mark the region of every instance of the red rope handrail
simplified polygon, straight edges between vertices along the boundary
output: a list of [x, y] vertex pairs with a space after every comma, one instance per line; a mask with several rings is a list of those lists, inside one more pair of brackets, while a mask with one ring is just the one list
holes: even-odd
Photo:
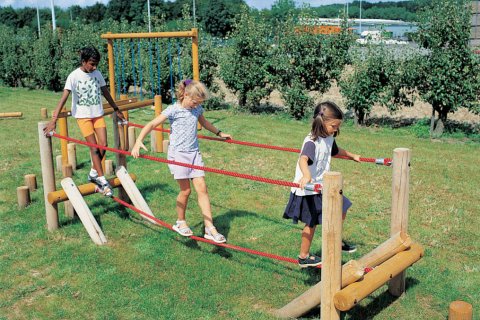
[[[296, 153], [300, 153], [301, 149], [269, 145], [237, 140], [220, 138], [207, 136], [198, 134], [198, 138], [208, 140], [219, 141], [227, 143], [234, 144], [249, 146], [254, 147], [268, 149], [291, 152]], [[360, 162], [374, 163], [376, 164], [390, 166], [392, 161], [390, 158], [367, 158], [361, 157]], [[129, 126], [140, 128], [144, 128], [144, 126], [136, 123], [128, 122]], [[157, 128], [152, 129], [161, 132], [165, 132], [170, 133], [170, 129]], [[348, 160], [353, 160], [348, 157], [338, 155], [333, 157], [336, 158]]]
[[[158, 162], [182, 166], [194, 169], [221, 174], [254, 181], [283, 186], [290, 187], [299, 187], [299, 184], [293, 182], [273, 179], [257, 176], [218, 169], [203, 166], [193, 165], [189, 164], [146, 155], [139, 155], [139, 157]], [[131, 156], [130, 152], [90, 143], [69, 137], [63, 136], [56, 133], [50, 134], [55, 137], [80, 144], [105, 150], [113, 152]]]

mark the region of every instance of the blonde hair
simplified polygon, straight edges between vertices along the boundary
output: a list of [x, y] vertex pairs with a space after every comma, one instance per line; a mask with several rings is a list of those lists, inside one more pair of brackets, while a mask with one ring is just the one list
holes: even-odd
[[187, 79], [179, 82], [177, 86], [176, 93], [176, 98], [181, 102], [183, 102], [186, 92], [193, 100], [198, 100], [203, 102], [209, 98], [209, 94], [208, 90], [205, 85], [201, 82], [195, 80]]
[[[315, 107], [312, 126], [311, 130], [312, 140], [315, 141], [319, 137], [325, 138], [329, 135], [325, 127], [325, 122], [333, 120], [344, 120], [344, 115], [340, 108], [333, 102], [329, 101], [325, 101], [320, 103]], [[335, 132], [334, 136], [340, 135], [340, 128]]]

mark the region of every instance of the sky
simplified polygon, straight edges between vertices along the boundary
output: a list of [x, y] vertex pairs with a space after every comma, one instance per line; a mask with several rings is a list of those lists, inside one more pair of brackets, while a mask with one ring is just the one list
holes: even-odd
[[[52, 0], [0, 0], [0, 7], [11, 6], [14, 8], [31, 7], [36, 7], [37, 3], [40, 8], [46, 7], [50, 7]], [[55, 5], [63, 8], [67, 8], [71, 6], [71, 5], [90, 6], [98, 2], [104, 3], [104, 4], [108, 3], [108, 0], [53, 0]], [[351, 2], [354, 0], [294, 0], [299, 6], [303, 3], [307, 3], [313, 6], [317, 6], [335, 3], [342, 3]], [[245, 0], [246, 3], [251, 7], [259, 9], [271, 8], [271, 7], [275, 0]], [[365, 1], [372, 2], [376, 2], [393, 1], [391, 0], [367, 0]], [[401, 1], [399, 0], [393, 0], [394, 1]]]

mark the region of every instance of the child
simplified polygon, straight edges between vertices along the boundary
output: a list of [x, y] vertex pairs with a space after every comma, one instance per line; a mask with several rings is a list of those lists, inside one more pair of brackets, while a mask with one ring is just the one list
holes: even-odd
[[[188, 79], [179, 83], [176, 93], [178, 101], [165, 110], [142, 129], [131, 152], [133, 157], [137, 158], [140, 153], [140, 148], [147, 150], [142, 141], [150, 131], [168, 119], [171, 127], [171, 131], [168, 152], [168, 159], [193, 165], [204, 166], [201, 154], [199, 150], [197, 134], [197, 120], [206, 129], [222, 138], [232, 138], [229, 134], [224, 133], [204, 118], [202, 104], [208, 97], [208, 92], [205, 86], [200, 82]], [[217, 243], [226, 243], [226, 238], [218, 232], [213, 224], [210, 202], [204, 177], [204, 171], [175, 165], [169, 165], [170, 171], [181, 188], [176, 200], [176, 209], [178, 218], [173, 229], [181, 235], [186, 237], [194, 235], [185, 220], [185, 213], [189, 196], [191, 192], [190, 181], [191, 181], [198, 195], [198, 202], [204, 219], [205, 229], [204, 237]]]
[[[66, 81], [63, 94], [55, 110], [52, 115], [52, 120], [47, 125], [44, 130], [45, 134], [55, 130], [58, 115], [69, 97], [70, 92], [72, 92], [72, 99], [71, 114], [76, 119], [82, 133], [87, 142], [103, 146], [107, 146], [107, 138], [106, 125], [103, 117], [104, 111], [101, 96], [101, 92], [116, 112], [119, 120], [125, 121], [122, 113], [118, 108], [107, 89], [105, 80], [97, 68], [100, 58], [100, 54], [96, 48], [92, 47], [85, 47], [80, 50], [80, 58], [81, 66], [72, 72], [71, 72]], [[113, 196], [113, 189], [105, 178], [101, 164], [105, 155], [105, 151], [91, 146], [90, 151], [92, 162], [92, 167], [88, 176], [88, 180], [95, 183], [100, 191], [106, 196]]]
[[[360, 156], [339, 148], [336, 144], [334, 137], [340, 134], [340, 125], [342, 124], [343, 114], [339, 107], [334, 102], [323, 102], [315, 107], [312, 126], [310, 134], [304, 140], [299, 159], [297, 163], [294, 182], [299, 184], [301, 188], [292, 188], [289, 200], [284, 213], [283, 217], [287, 219], [292, 219], [295, 224], [300, 220], [305, 224], [302, 234], [300, 252], [298, 259], [298, 264], [303, 268], [316, 266], [321, 264], [321, 259], [317, 256], [310, 254], [310, 249], [316, 226], [321, 223], [322, 203], [322, 194], [314, 191], [309, 191], [304, 189], [307, 183], [322, 181], [324, 173], [330, 170], [331, 157], [337, 155], [346, 156], [358, 162], [360, 158]], [[347, 198], [343, 196], [343, 213], [342, 218], [345, 219], [346, 212], [352, 204]], [[342, 240], [342, 250], [348, 252], [352, 252], [356, 251], [356, 247], [347, 243]]]

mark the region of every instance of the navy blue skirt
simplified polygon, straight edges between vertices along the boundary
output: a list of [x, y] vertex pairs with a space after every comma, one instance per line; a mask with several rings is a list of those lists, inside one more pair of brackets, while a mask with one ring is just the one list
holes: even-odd
[[[292, 219], [294, 224], [296, 224], [300, 221], [311, 227], [321, 224], [322, 220], [322, 195], [320, 194], [302, 196], [298, 196], [293, 193], [291, 194], [283, 215], [283, 218], [288, 219]], [[345, 214], [352, 204], [350, 200], [343, 195], [343, 208], [342, 212]]]

